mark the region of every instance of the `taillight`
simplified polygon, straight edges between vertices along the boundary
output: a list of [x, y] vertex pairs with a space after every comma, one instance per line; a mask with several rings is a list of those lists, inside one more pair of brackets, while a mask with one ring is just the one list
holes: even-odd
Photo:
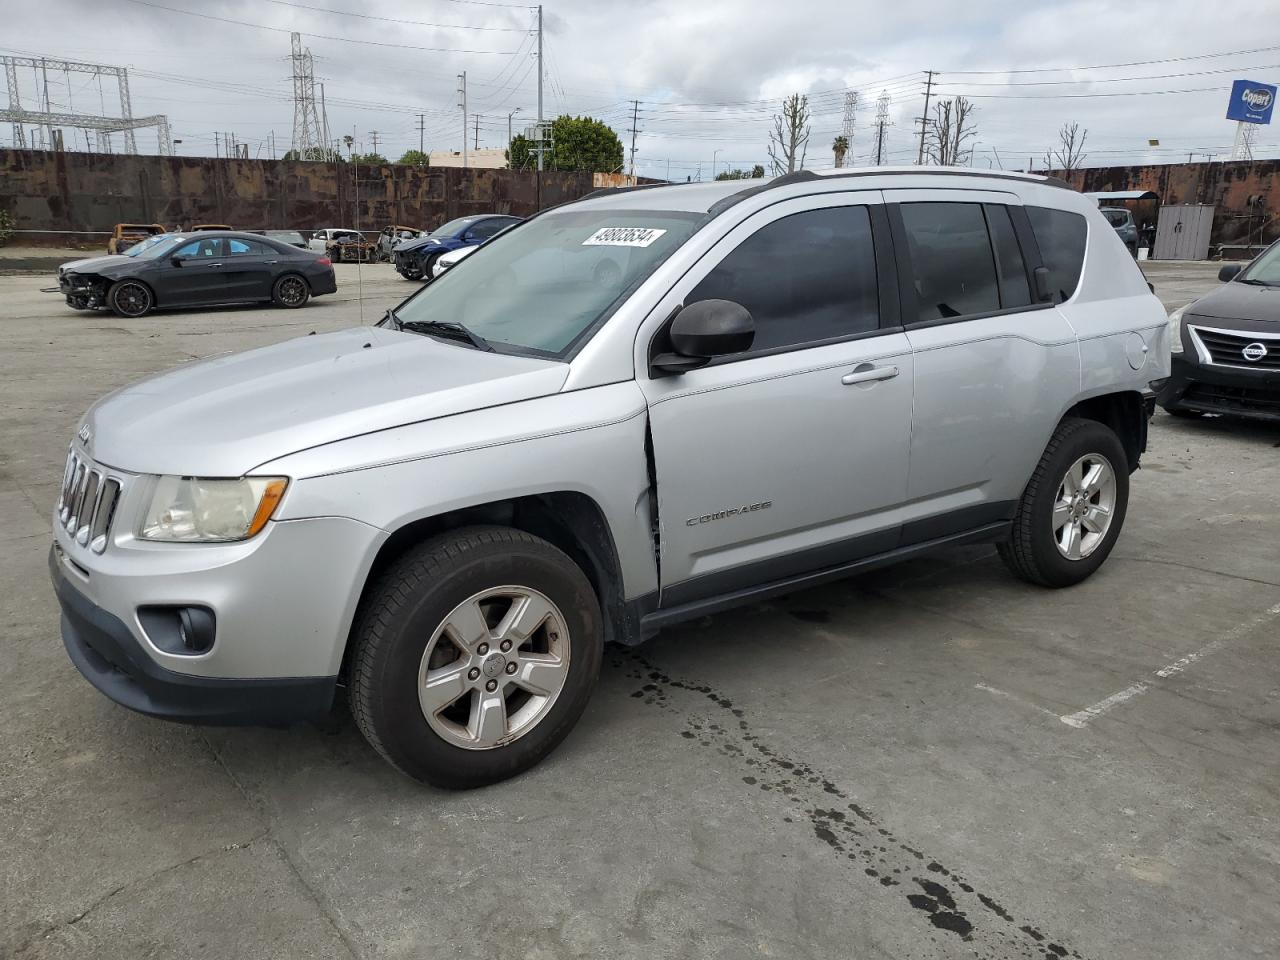
[[321, 265], [327, 266], [331, 266], [332, 262], [330, 258], [326, 256], [321, 257], [317, 258], [317, 263]]

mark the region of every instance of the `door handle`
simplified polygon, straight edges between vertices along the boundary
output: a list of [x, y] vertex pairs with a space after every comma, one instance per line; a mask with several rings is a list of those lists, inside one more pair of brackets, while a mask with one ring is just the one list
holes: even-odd
[[842, 384], [849, 385], [892, 379], [898, 376], [900, 372], [898, 366], [887, 366], [881, 367], [865, 366], [845, 375], [841, 379]]
[[219, 268], [224, 265], [221, 263], [211, 263], [207, 265], [211, 268]]
[[276, 265], [278, 262], [278, 260], [268, 260], [264, 262], [267, 265]]

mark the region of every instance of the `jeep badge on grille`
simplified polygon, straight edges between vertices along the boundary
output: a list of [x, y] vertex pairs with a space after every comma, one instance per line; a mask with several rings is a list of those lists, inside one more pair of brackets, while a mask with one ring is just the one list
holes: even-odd
[[80, 428], [77, 434], [78, 439], [80, 440], [87, 450], [89, 446], [92, 435], [89, 425], [85, 422]]

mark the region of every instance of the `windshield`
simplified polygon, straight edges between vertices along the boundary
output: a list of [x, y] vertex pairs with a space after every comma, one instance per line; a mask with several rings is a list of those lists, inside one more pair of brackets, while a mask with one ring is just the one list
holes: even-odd
[[636, 286], [693, 233], [704, 218], [702, 214], [670, 211], [567, 211], [545, 214], [495, 237], [398, 308], [398, 318], [405, 323], [440, 322], [460, 324], [501, 350], [503, 345], [544, 355], [563, 356], [600, 321], [621, 298]]
[[1114, 227], [1124, 226], [1128, 220], [1128, 215], [1126, 211], [1114, 210], [1102, 210], [1103, 214], [1110, 224]]
[[445, 224], [426, 235], [430, 237], [440, 238], [452, 236], [461, 230], [467, 225], [474, 222], [480, 218], [474, 217], [465, 217], [456, 219]]
[[167, 234], [159, 234], [143, 240], [127, 249], [123, 255], [136, 258], [149, 259], [161, 256], [166, 252], [175, 247], [184, 237]]
[[1262, 284], [1280, 286], [1280, 243], [1275, 243], [1260, 255], [1240, 274], [1240, 279]]

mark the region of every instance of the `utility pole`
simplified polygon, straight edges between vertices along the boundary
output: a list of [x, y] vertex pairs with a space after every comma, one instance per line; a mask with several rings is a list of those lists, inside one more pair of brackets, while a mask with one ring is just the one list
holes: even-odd
[[926, 87], [923, 113], [920, 119], [920, 132], [917, 165], [923, 165], [925, 138], [928, 125], [928, 111], [935, 71], [926, 70]]
[[424, 114], [419, 114], [419, 123], [420, 143], [419, 152], [425, 154], [424, 141], [424, 135], [425, 123]]
[[508, 165], [510, 165], [510, 152], [513, 140], [512, 121], [515, 114], [516, 113], [520, 112], [521, 108], [517, 107], [508, 114]]
[[540, 3], [537, 8], [537, 37], [538, 105], [537, 118], [539, 142], [537, 160], [537, 170], [542, 173], [544, 166], [545, 131], [543, 125], [544, 121], [543, 108], [543, 9]]
[[473, 147], [477, 152], [479, 149], [479, 142], [478, 140], [480, 115], [478, 113], [473, 115], [474, 119], [474, 140]]
[[327, 153], [329, 146], [330, 130], [327, 115], [327, 110], [325, 100], [325, 87], [323, 83], [319, 84], [321, 102], [319, 124], [323, 150]]
[[463, 169], [468, 169], [467, 138], [467, 116], [466, 93], [466, 72], [464, 71], [458, 75], [459, 83], [458, 93], [460, 97], [459, 106], [462, 112], [462, 165]]
[[377, 155], [378, 151], [378, 140], [379, 136], [378, 131], [375, 130], [370, 132], [370, 134], [372, 145], [372, 153]]
[[636, 136], [638, 131], [638, 100], [633, 100], [633, 124], [629, 131], [632, 135], [631, 139], [630, 158], [630, 176], [634, 179], [635, 173]]

